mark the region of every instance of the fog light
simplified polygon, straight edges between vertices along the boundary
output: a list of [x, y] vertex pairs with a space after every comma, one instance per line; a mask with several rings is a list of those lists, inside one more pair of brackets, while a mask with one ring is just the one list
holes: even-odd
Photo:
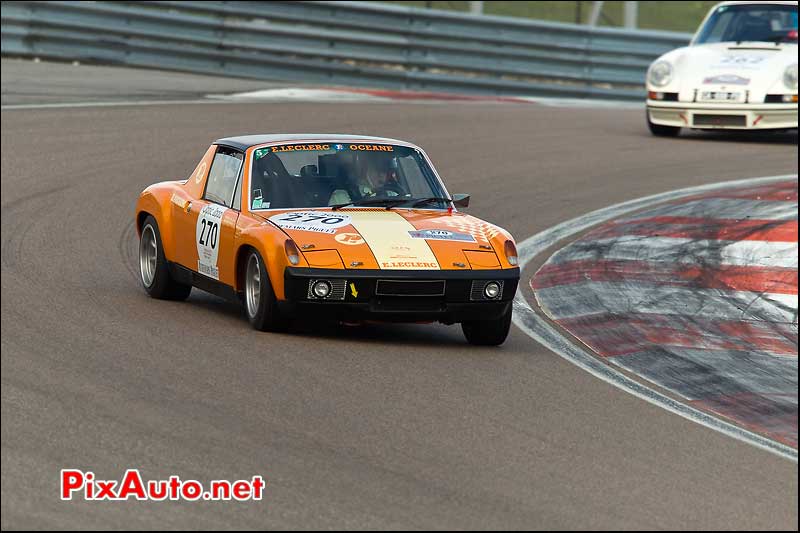
[[783, 95], [781, 100], [785, 103], [797, 103], [798, 101], [798, 95]]
[[312, 291], [315, 297], [323, 299], [328, 297], [331, 291], [331, 284], [327, 281], [323, 280], [319, 280], [314, 282], [312, 286]]
[[500, 295], [501, 289], [500, 285], [496, 282], [492, 281], [485, 285], [484, 290], [484, 294], [487, 299], [495, 299]]
[[650, 91], [648, 93], [648, 98], [652, 100], [663, 100], [664, 98], [664, 93], [662, 92]]

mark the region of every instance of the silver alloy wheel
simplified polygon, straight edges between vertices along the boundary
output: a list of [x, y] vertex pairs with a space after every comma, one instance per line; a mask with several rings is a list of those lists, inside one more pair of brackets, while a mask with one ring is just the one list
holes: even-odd
[[139, 248], [139, 258], [141, 279], [145, 286], [149, 288], [153, 284], [156, 273], [158, 252], [157, 247], [157, 242], [154, 229], [149, 223], [143, 230]]
[[261, 292], [260, 268], [259, 259], [255, 253], [249, 257], [246, 274], [245, 289], [247, 310], [249, 317], [254, 318], [258, 312]]

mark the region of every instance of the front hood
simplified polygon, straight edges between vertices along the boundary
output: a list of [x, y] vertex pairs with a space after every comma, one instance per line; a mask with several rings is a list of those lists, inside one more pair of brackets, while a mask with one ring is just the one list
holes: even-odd
[[511, 266], [495, 252], [502, 252], [505, 239], [511, 238], [503, 229], [457, 211], [449, 215], [446, 211], [370, 208], [353, 208], [338, 210], [293, 210], [270, 215], [267, 220], [279, 227], [296, 242], [309, 266], [324, 268], [350, 268], [396, 270], [454, 270], [500, 268]]
[[790, 65], [797, 62], [797, 45], [786, 43], [775, 44], [769, 43], [741, 43], [726, 42], [690, 46], [673, 51], [661, 58], [673, 64], [675, 74], [672, 81], [668, 87], [655, 89], [660, 91], [681, 93], [681, 100], [694, 98], [694, 90], [708, 89], [713, 90], [741, 88], [758, 97], [775, 91], [788, 92], [782, 82], [784, 70]]

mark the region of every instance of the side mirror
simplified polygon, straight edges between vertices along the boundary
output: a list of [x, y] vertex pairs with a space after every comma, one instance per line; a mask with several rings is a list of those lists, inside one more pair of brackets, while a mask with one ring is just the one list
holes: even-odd
[[455, 206], [459, 207], [463, 207], [465, 208], [469, 206], [470, 198], [470, 194], [454, 194], [452, 198]]

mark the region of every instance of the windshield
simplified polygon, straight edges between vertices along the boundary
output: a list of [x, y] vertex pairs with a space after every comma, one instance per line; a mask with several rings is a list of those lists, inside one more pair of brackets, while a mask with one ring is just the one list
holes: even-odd
[[[426, 198], [444, 198], [446, 194], [434, 173], [420, 152], [414, 148], [385, 144], [316, 143], [312, 144], [290, 144], [254, 149], [251, 172], [249, 201], [251, 210], [341, 206], [346, 204], [400, 207], [411, 207], [416, 201]], [[439, 200], [425, 203], [424, 208], [448, 208], [447, 201]]]
[[769, 4], [746, 4], [742, 5], [724, 5], [719, 7], [706, 22], [698, 36], [696, 44], [723, 42], [797, 42], [798, 18], [797, 6], [791, 5]]

